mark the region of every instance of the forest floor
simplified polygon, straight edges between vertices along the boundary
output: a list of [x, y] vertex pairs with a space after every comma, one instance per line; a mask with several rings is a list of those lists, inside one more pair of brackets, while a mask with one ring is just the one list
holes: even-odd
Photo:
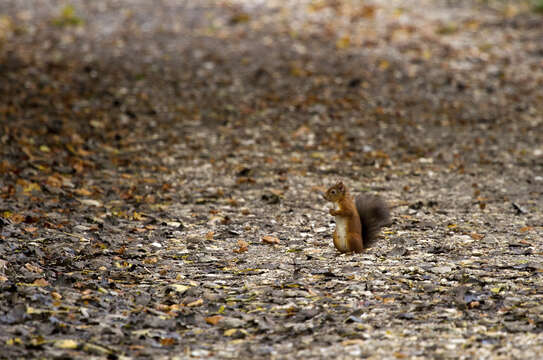
[[[543, 348], [543, 15], [523, 1], [390, 1], [386, 0], [214, 1], [3, 0], [0, 4], [0, 350], [0, 358], [212, 358], [539, 359]], [[342, 179], [354, 194], [367, 191], [382, 195], [392, 207], [393, 225], [384, 229], [377, 246], [360, 255], [340, 255], [332, 245], [333, 220], [320, 192], [337, 179]]]

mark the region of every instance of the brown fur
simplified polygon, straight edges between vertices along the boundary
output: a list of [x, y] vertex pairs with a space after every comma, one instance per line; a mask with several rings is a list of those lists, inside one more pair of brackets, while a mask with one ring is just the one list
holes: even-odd
[[[355, 203], [344, 184], [340, 181], [328, 189], [324, 196], [326, 200], [335, 203], [338, 209], [330, 209], [330, 214], [336, 217], [336, 228], [333, 235], [334, 245], [340, 252], [355, 252], [359, 253], [373, 244], [377, 238], [381, 226], [390, 224], [390, 216], [388, 208], [382, 199], [376, 196], [364, 195], [358, 196]], [[345, 227], [345, 242], [342, 241], [343, 227]]]

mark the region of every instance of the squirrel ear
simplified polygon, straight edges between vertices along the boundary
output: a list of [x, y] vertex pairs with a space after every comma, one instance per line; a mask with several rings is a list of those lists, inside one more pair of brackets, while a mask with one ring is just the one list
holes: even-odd
[[343, 185], [342, 181], [339, 181], [337, 184], [339, 190], [343, 191], [344, 189], [344, 183]]

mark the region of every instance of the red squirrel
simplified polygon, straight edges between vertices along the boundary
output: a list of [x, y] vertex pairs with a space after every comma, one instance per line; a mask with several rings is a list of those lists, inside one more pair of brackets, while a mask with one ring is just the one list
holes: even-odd
[[335, 204], [335, 208], [330, 209], [330, 214], [335, 216], [336, 228], [333, 234], [334, 247], [342, 253], [351, 252], [359, 253], [373, 245], [382, 226], [390, 224], [390, 212], [388, 207], [384, 201], [378, 196], [366, 195], [359, 195], [355, 202], [343, 183], [340, 181], [328, 189], [324, 195], [325, 199]]

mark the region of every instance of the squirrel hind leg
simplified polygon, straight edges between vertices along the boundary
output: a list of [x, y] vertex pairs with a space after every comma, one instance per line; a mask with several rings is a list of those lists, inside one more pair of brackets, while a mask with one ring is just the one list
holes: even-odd
[[360, 253], [364, 251], [365, 245], [363, 241], [363, 237], [356, 233], [351, 233], [349, 237], [349, 247], [350, 251], [352, 251], [356, 253]]

